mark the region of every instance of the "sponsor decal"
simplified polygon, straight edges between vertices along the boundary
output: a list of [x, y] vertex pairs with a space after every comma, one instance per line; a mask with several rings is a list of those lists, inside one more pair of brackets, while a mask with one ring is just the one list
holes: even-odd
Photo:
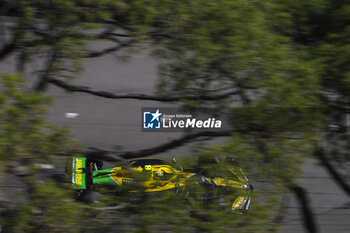
[[126, 179], [122, 179], [122, 184], [134, 184], [137, 182], [134, 180]]
[[85, 162], [86, 158], [78, 157], [80, 158], [74, 158], [73, 161], [73, 170], [72, 179], [73, 187], [80, 189], [84, 189], [86, 188], [85, 181], [85, 172], [84, 174]]
[[78, 174], [76, 174], [75, 179], [75, 184], [78, 185], [82, 185], [83, 184], [82, 181], [82, 174], [80, 173]]
[[82, 171], [83, 165], [83, 160], [82, 159], [78, 159], [77, 157], [76, 162], [76, 169], [78, 173], [79, 170]]

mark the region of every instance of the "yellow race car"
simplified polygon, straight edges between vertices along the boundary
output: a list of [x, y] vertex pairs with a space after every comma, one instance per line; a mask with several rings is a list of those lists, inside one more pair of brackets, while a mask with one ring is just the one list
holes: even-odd
[[[208, 169], [203, 163], [191, 169], [185, 170], [181, 167], [177, 168], [162, 160], [156, 159], [141, 159], [131, 161], [127, 164], [105, 169], [102, 169], [103, 162], [98, 160], [93, 160], [81, 156], [77, 157], [73, 157], [72, 183], [74, 188], [78, 190], [79, 196], [83, 196], [97, 185], [110, 185], [124, 187], [130, 187], [130, 192], [135, 192], [140, 189], [144, 192], [149, 193], [159, 192], [167, 190], [173, 190], [178, 191], [194, 185], [201, 185], [207, 187], [207, 192], [202, 195], [204, 201], [215, 200], [222, 206], [228, 199], [231, 201], [230, 208], [233, 212], [242, 214], [247, 213], [251, 203], [251, 195], [253, 188], [245, 174], [232, 159], [226, 159], [226, 161], [232, 160], [231, 166], [223, 166], [217, 158], [209, 162], [216, 164]], [[219, 174], [220, 170], [225, 172], [223, 177], [214, 174], [216, 170]], [[210, 168], [215, 171], [211, 173]], [[186, 197], [189, 197], [187, 192]]]

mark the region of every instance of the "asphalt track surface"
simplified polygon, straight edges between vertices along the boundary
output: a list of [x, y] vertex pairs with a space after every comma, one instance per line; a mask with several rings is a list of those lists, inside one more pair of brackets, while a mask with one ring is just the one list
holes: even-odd
[[[47, 92], [56, 99], [48, 118], [51, 123], [69, 127], [76, 138], [82, 142], [85, 147], [95, 147], [107, 150], [127, 151], [148, 148], [178, 138], [183, 133], [146, 133], [141, 131], [141, 107], [171, 107], [177, 105], [152, 101], [106, 99], [82, 93], [69, 93], [51, 85]], [[154, 92], [157, 78], [157, 61], [150, 57], [146, 51], [134, 55], [130, 61], [124, 62], [114, 54], [106, 55], [102, 57], [90, 59], [84, 62], [84, 72], [78, 79], [74, 80], [75, 83], [113, 92], [129, 92], [150, 94]], [[315, 214], [319, 232], [330, 233], [350, 232], [350, 199], [337, 185], [323, 168], [319, 166], [315, 160], [310, 159], [305, 162], [302, 184], [308, 193], [312, 209]], [[303, 227], [300, 206], [292, 196], [287, 196], [285, 205], [287, 213], [282, 222], [281, 232], [306, 232]], [[207, 146], [224, 142], [224, 138], [209, 141], [190, 143], [183, 147], [178, 148], [153, 156], [157, 158], [167, 158], [171, 156], [180, 157], [189, 155], [200, 145]], [[15, 60], [11, 57], [0, 63], [0, 72], [15, 72]], [[33, 82], [31, 72], [40, 68], [43, 64], [40, 59], [31, 63], [26, 69], [27, 77]], [[7, 184], [7, 189], [16, 189], [16, 183]], [[98, 49], [106, 45], [94, 45]]]

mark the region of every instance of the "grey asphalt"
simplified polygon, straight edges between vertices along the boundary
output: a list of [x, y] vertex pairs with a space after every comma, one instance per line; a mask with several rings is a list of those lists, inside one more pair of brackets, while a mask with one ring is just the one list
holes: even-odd
[[[152, 101], [124, 100], [107, 99], [80, 93], [68, 93], [54, 86], [50, 86], [47, 93], [54, 97], [55, 101], [48, 117], [49, 121], [55, 124], [69, 127], [76, 138], [82, 142], [85, 147], [96, 147], [108, 150], [135, 150], [147, 148], [178, 138], [182, 133], [145, 133], [141, 131], [140, 116], [142, 107], [169, 107], [176, 106], [176, 104], [161, 103]], [[116, 55], [110, 54], [105, 56], [84, 61], [84, 72], [78, 79], [74, 80], [75, 83], [113, 92], [130, 92], [150, 94], [154, 92], [157, 78], [157, 61], [149, 56], [149, 52], [145, 51], [135, 55], [129, 62], [122, 62]], [[315, 160], [309, 158], [304, 165], [303, 179], [299, 182], [307, 189], [320, 232], [327, 233], [350, 232], [350, 198], [342, 192], [323, 168], [319, 166]], [[304, 232], [298, 205], [291, 195], [286, 204], [287, 213], [282, 222], [281, 232]], [[156, 155], [158, 159], [172, 156], [179, 157], [189, 155], [200, 145], [206, 146], [217, 143], [221, 143], [225, 140], [221, 138], [206, 142], [197, 142]], [[13, 56], [0, 63], [0, 72], [15, 72], [15, 64]], [[31, 83], [34, 76], [29, 74], [43, 65], [39, 59], [33, 62], [25, 69]], [[105, 45], [93, 45], [100, 48]]]

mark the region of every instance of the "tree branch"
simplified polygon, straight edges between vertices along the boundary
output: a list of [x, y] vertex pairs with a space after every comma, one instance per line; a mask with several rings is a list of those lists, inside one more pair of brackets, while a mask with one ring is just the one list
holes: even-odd
[[150, 148], [137, 151], [134, 151], [124, 152], [117, 155], [125, 159], [130, 159], [148, 156], [149, 155], [153, 155], [181, 146], [194, 139], [200, 137], [219, 137], [230, 136], [233, 132], [232, 130], [229, 130], [225, 131], [204, 131], [195, 133], [187, 134], [182, 137], [163, 144], [161, 145]]
[[16, 49], [15, 43], [13, 42], [9, 43], [8, 43], [3, 46], [0, 51], [0, 60], [4, 59], [7, 56], [11, 53]]
[[91, 58], [100, 56], [113, 52], [115, 52], [124, 47], [125, 47], [125, 44], [118, 44], [118, 45], [108, 48], [104, 49], [100, 51], [88, 52], [89, 53], [85, 56], [88, 58]]
[[101, 36], [100, 38], [109, 40], [115, 43], [116, 43], [116, 45], [109, 48], [104, 49], [100, 51], [95, 52], [91, 51], [86, 55], [87, 58], [91, 58], [100, 56], [113, 52], [117, 51], [125, 47], [131, 46], [133, 43], [137, 41], [138, 40], [134, 38], [129, 40], [130, 41], [122, 41], [116, 38], [113, 37], [112, 38], [108, 32], [105, 36]]
[[328, 160], [326, 157], [322, 148], [318, 148], [314, 154], [315, 158], [316, 156], [317, 158], [327, 170], [329, 174], [333, 177], [336, 182], [343, 190], [346, 194], [350, 196], [350, 187], [339, 172], [338, 172]]
[[0, 60], [4, 59], [5, 58], [9, 55], [14, 52], [19, 48], [24, 47], [28, 48], [36, 45], [45, 44], [45, 42], [46, 38], [40, 38], [32, 40], [26, 41], [21, 41], [21, 40], [17, 38], [18, 39], [12, 39], [12, 42], [5, 43], [0, 50]]
[[120, 203], [122, 204], [114, 206], [102, 207], [93, 207], [87, 206], [89, 207], [96, 210], [106, 211], [111, 210], [118, 210], [128, 207], [129, 205], [125, 203]]
[[212, 95], [190, 96], [161, 96], [141, 94], [127, 93], [113, 93], [96, 89], [90, 87], [70, 84], [62, 80], [51, 78], [47, 81], [54, 85], [64, 89], [71, 92], [78, 92], [90, 94], [106, 98], [115, 99], [132, 99], [145, 100], [165, 102], [174, 102], [184, 100], [197, 100], [210, 101], [223, 99], [231, 96], [237, 94], [237, 91], [232, 91], [217, 95]]
[[303, 216], [303, 220], [304, 226], [309, 233], [317, 233], [318, 231], [316, 222], [310, 206], [306, 190], [302, 187], [295, 184], [293, 184], [288, 186], [289, 189], [293, 192], [299, 203], [301, 208], [301, 212]]
[[94, 151], [86, 152], [85, 155], [90, 158], [100, 159], [113, 162], [117, 161], [122, 161], [128, 159], [132, 159], [145, 157], [151, 155], [157, 154], [183, 145], [196, 138], [203, 137], [222, 137], [229, 136], [235, 131], [231, 130], [224, 131], [203, 131], [195, 133], [187, 134], [179, 138], [163, 144], [153, 147], [146, 149], [144, 149], [133, 151], [118, 152], [114, 151], [108, 151], [97, 149]]
[[41, 74], [38, 78], [38, 79], [33, 88], [34, 90], [39, 91], [44, 91], [46, 87], [49, 80], [50, 80], [49, 78], [50, 72], [51, 72], [55, 61], [57, 56], [56, 55], [54, 52], [46, 61], [45, 70], [43, 70]]
[[111, 32], [106, 35], [110, 35], [120, 37], [131, 37], [134, 35], [125, 34], [121, 33], [117, 33]]

